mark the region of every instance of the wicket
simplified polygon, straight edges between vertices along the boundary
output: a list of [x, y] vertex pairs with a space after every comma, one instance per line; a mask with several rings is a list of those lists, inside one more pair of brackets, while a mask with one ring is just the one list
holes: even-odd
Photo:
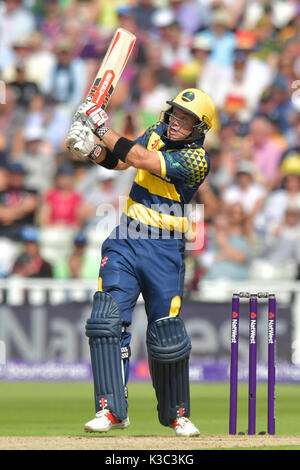
[[249, 304], [250, 308], [249, 317], [249, 372], [248, 395], [248, 434], [252, 435], [256, 433], [256, 398], [257, 354], [257, 315], [258, 299], [263, 298], [268, 298], [268, 419], [267, 430], [268, 434], [275, 435], [275, 350], [276, 332], [275, 328], [276, 324], [276, 302], [275, 295], [264, 292], [256, 294], [251, 294], [248, 292], [233, 293], [232, 302], [231, 333], [231, 351], [230, 374], [230, 401], [229, 434], [236, 434], [237, 418], [238, 373], [238, 355], [239, 333], [239, 319], [240, 315], [239, 311], [240, 301], [241, 298], [249, 298]]

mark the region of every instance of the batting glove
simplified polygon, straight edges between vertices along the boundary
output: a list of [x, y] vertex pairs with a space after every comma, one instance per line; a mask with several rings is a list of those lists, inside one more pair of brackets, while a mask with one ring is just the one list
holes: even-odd
[[102, 126], [108, 120], [108, 116], [106, 112], [100, 107], [93, 103], [85, 102], [80, 105], [75, 113], [73, 118], [73, 122], [77, 120], [81, 120], [83, 122], [88, 124], [92, 130], [94, 132]]
[[94, 135], [91, 129], [79, 121], [77, 121], [72, 124], [66, 139], [66, 144], [69, 149], [73, 155], [80, 157], [88, 158], [95, 146]]

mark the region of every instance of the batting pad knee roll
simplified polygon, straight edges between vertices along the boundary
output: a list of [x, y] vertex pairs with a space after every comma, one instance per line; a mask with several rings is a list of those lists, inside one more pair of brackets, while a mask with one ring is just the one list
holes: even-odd
[[168, 317], [151, 323], [148, 327], [147, 332], [147, 344], [149, 367], [153, 386], [155, 390], [158, 404], [157, 408], [159, 420], [162, 425], [169, 426], [177, 418], [181, 416], [189, 417], [190, 413], [189, 365], [189, 359], [191, 347], [191, 343], [183, 322], [179, 317]]
[[92, 313], [86, 324], [86, 334], [89, 338], [90, 351], [94, 382], [94, 386], [95, 404], [96, 412], [102, 409], [109, 409], [117, 419], [124, 420], [127, 416], [127, 404], [124, 391], [123, 370], [121, 346], [122, 322], [118, 304], [110, 294], [103, 292], [96, 292], [94, 295]]

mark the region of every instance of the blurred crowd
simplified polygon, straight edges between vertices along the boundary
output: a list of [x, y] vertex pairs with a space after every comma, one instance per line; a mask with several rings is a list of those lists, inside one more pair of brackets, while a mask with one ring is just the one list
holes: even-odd
[[211, 159], [211, 173], [194, 198], [193, 204], [204, 204], [204, 217], [193, 222], [186, 259], [186, 292], [197, 290], [202, 279], [300, 279], [300, 1], [296, 0], [61, 0], [2, 0], [0, 7], [0, 278], [10, 276], [97, 279], [100, 257], [100, 246], [108, 231], [117, 223], [116, 216], [134, 177], [135, 171], [118, 172], [108, 171], [91, 163], [74, 160], [64, 145], [75, 108], [82, 102], [117, 26], [131, 30], [137, 37], [136, 46], [108, 107], [109, 125], [128, 138], [138, 137], [146, 127], [158, 120], [166, 101], [184, 87], [197, 87], [208, 93], [215, 102], [218, 113], [212, 130], [206, 136], [205, 147]]

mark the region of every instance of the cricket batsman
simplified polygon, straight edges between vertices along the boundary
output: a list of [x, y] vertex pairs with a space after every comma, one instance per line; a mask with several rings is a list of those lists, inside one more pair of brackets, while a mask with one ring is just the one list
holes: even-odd
[[86, 324], [86, 334], [89, 338], [93, 374], [96, 417], [84, 425], [87, 432], [106, 432], [112, 429], [124, 429], [130, 425], [128, 414], [127, 391], [131, 335], [127, 329], [131, 322], [132, 313], [140, 293], [144, 298], [147, 319], [146, 340], [150, 373], [157, 400], [158, 419], [163, 426], [171, 427], [177, 436], [192, 437], [201, 434], [190, 419], [189, 359], [191, 348], [191, 342], [180, 314], [184, 282], [184, 234], [187, 229], [188, 221], [184, 214], [184, 205], [190, 202], [194, 194], [209, 173], [209, 159], [203, 147], [206, 132], [211, 128], [215, 113], [215, 107], [211, 98], [201, 90], [192, 88], [181, 91], [173, 100], [167, 101], [167, 108], [161, 115], [161, 119], [146, 130], [144, 134], [135, 140], [125, 138], [107, 126], [108, 114], [93, 103], [82, 103], [76, 112], [67, 139], [67, 145], [73, 154], [88, 159], [110, 170], [124, 170], [130, 167], [136, 168], [137, 172], [119, 224], [102, 245], [102, 257], [99, 274], [99, 290], [94, 294], [92, 313]]

